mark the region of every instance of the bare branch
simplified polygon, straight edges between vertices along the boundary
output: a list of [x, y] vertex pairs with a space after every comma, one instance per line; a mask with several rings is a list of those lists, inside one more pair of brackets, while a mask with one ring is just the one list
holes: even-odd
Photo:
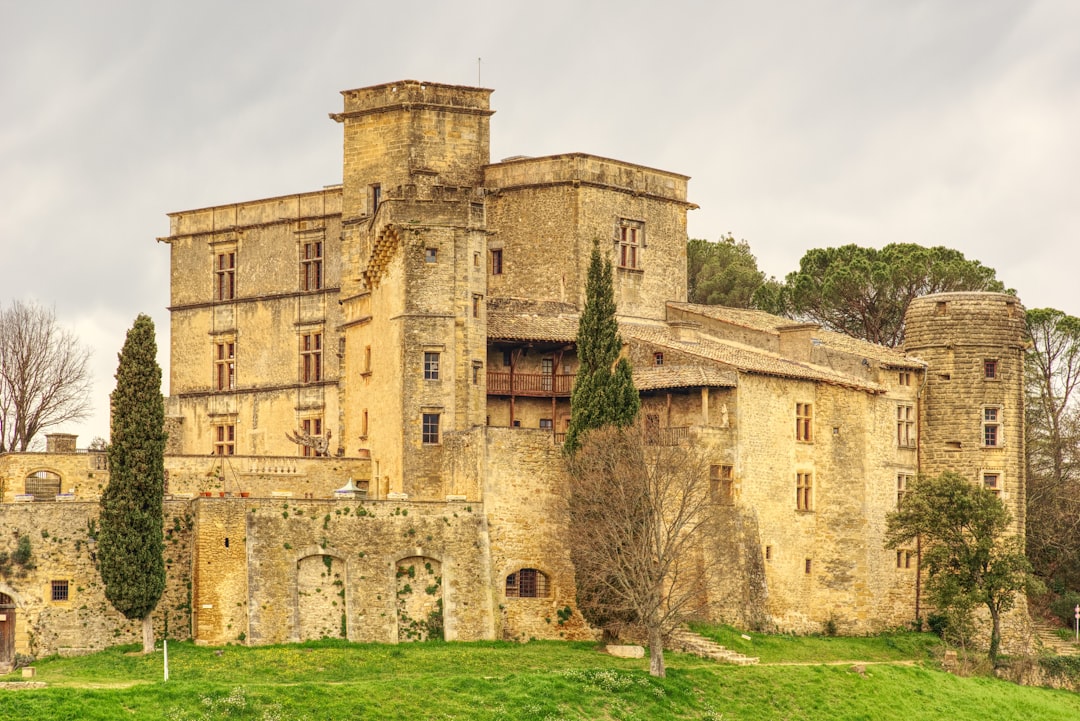
[[50, 427], [85, 418], [90, 410], [89, 394], [91, 385], [89, 362], [91, 351], [80, 343], [73, 333], [57, 325], [53, 311], [31, 304], [14, 301], [10, 307], [0, 310], [0, 450], [26, 451], [35, 436]]

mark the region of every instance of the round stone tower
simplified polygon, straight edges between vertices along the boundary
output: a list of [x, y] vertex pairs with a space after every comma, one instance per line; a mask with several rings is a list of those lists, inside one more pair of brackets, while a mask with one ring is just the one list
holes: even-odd
[[953, 292], [920, 297], [911, 302], [905, 318], [905, 352], [929, 363], [919, 400], [919, 472], [931, 476], [953, 470], [999, 494], [1012, 515], [1016, 532], [1023, 533], [1025, 512], [1024, 441], [1024, 386], [1025, 311], [1016, 296], [1000, 293], [978, 292]]

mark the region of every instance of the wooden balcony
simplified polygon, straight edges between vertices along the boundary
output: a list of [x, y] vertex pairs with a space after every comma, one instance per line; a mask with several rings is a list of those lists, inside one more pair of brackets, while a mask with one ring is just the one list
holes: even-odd
[[644, 430], [644, 437], [646, 445], [667, 446], [673, 446], [688, 442], [690, 438], [690, 427], [646, 427]]
[[487, 376], [487, 394], [494, 395], [544, 397], [570, 397], [574, 383], [575, 374], [548, 374], [493, 372], [488, 371]]

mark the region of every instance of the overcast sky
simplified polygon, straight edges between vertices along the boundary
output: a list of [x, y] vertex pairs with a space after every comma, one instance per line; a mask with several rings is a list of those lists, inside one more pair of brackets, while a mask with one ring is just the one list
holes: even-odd
[[342, 108], [339, 91], [404, 79], [476, 86], [492, 87], [491, 157], [586, 152], [691, 175], [689, 236], [714, 239], [729, 232], [749, 241], [763, 271], [783, 278], [810, 247], [901, 242], [951, 246], [995, 269], [1028, 307], [1052, 306], [1080, 315], [1080, 2], [854, 0], [602, 2], [460, 0], [456, 2], [206, 2], [0, 0], [0, 303], [28, 299], [55, 308], [58, 319], [94, 348], [95, 415], [64, 430], [80, 434], [79, 446], [108, 433], [107, 402], [124, 333], [141, 311], [155, 318], [162, 366], [168, 363], [168, 247], [154, 240], [168, 234], [167, 212], [313, 190], [341, 181], [341, 127], [326, 116]]

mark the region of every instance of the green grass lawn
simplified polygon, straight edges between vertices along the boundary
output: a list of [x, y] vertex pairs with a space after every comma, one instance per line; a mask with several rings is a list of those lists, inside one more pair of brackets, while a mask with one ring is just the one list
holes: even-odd
[[[44, 659], [35, 664], [45, 689], [0, 691], [0, 719], [15, 721], [22, 719], [164, 719], [186, 721], [209, 719], [297, 720], [364, 719], [722, 719], [726, 721], [757, 719], [938, 719], [982, 721], [1080, 718], [1080, 695], [1018, 686], [986, 678], [958, 678], [936, 670], [928, 652], [938, 643], [933, 638], [909, 633], [861, 640], [751, 636], [752, 651], [764, 660], [759, 667], [733, 667], [679, 654], [667, 654], [669, 677], [655, 680], [647, 675], [647, 659], [618, 659], [597, 652], [593, 644], [553, 642], [519, 644], [495, 642], [376, 645], [327, 641], [291, 646], [203, 648], [184, 643], [170, 644], [170, 682], [162, 682], [162, 653], [146, 657], [131, 653], [135, 647], [119, 647], [86, 657]], [[882, 661], [859, 673], [846, 664], [779, 665], [783, 663], [840, 660]], [[729, 629], [710, 629], [719, 636], [740, 634]]]

